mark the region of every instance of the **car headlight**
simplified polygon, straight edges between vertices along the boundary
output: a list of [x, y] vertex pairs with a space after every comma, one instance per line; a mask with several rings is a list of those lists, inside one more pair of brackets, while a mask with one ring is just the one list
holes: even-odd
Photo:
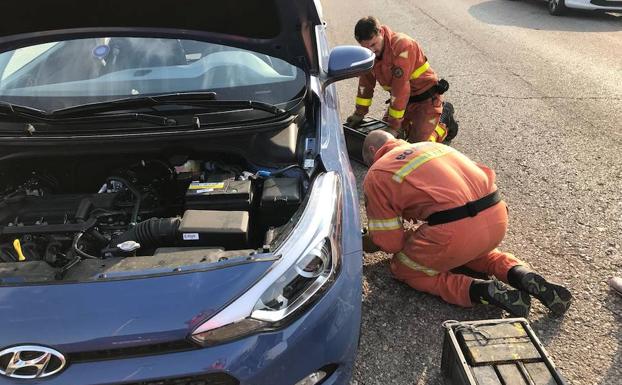
[[316, 301], [331, 285], [339, 271], [341, 251], [341, 213], [342, 197], [340, 180], [338, 174], [331, 172], [319, 175], [315, 180], [311, 190], [308, 202], [300, 219], [288, 237], [273, 253], [282, 257], [260, 281], [228, 306], [196, 328], [190, 336], [193, 340], [203, 345], [211, 345], [225, 342], [264, 330], [271, 330], [290, 322]]

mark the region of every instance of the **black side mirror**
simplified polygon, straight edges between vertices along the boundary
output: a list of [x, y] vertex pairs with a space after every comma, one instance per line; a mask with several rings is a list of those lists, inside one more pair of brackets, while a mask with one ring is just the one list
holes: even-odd
[[375, 55], [368, 49], [358, 46], [336, 46], [330, 53], [328, 67], [328, 75], [323, 84], [324, 88], [334, 82], [341, 80], [358, 76], [372, 69], [374, 64]]

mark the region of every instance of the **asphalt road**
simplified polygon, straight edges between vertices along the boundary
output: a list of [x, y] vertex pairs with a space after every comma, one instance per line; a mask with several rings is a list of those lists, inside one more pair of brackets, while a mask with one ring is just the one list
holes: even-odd
[[[355, 44], [352, 30], [357, 18], [372, 14], [394, 29], [415, 37], [422, 45], [433, 68], [452, 84], [445, 98], [454, 104], [461, 130], [453, 145], [471, 158], [495, 168], [501, 190], [510, 207], [511, 227], [501, 248], [510, 251], [548, 277], [570, 286], [576, 300], [564, 319], [553, 319], [537, 301], [528, 319], [569, 384], [622, 384], [622, 297], [615, 295], [606, 284], [607, 277], [622, 274], [622, 16], [575, 13], [565, 17], [549, 17], [544, 2], [495, 0], [323, 0], [331, 45]], [[449, 305], [432, 296], [419, 293], [392, 279], [388, 269], [389, 255], [380, 253], [364, 255], [363, 335], [352, 384], [441, 384], [440, 367], [443, 320], [471, 320], [507, 316], [484, 305], [469, 309]], [[339, 83], [341, 111], [344, 119], [353, 109], [356, 80]], [[380, 119], [386, 97], [380, 88], [371, 113]], [[354, 164], [359, 187], [366, 170]]]

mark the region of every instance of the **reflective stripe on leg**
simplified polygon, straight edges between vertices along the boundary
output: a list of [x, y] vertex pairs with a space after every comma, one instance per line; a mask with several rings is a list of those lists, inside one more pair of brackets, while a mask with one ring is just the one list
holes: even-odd
[[417, 263], [401, 252], [396, 254], [396, 258], [404, 265], [413, 270], [422, 272], [429, 276], [435, 276], [439, 274], [439, 272], [433, 269], [424, 266]]

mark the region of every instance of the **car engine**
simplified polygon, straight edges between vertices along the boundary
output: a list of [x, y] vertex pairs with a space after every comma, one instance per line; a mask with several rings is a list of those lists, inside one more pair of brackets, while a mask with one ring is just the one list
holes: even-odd
[[184, 155], [174, 155], [166, 158], [135, 159], [124, 157], [103, 160], [90, 157], [50, 160], [29, 159], [10, 168], [0, 169], [3, 186], [0, 191], [0, 263], [21, 263], [41, 261], [62, 273], [81, 261], [153, 255], [164, 249], [180, 252], [197, 248], [254, 249], [262, 247], [274, 228], [286, 224], [300, 204], [305, 172], [294, 165], [283, 171], [264, 171], [255, 169], [240, 159], [197, 159]]

